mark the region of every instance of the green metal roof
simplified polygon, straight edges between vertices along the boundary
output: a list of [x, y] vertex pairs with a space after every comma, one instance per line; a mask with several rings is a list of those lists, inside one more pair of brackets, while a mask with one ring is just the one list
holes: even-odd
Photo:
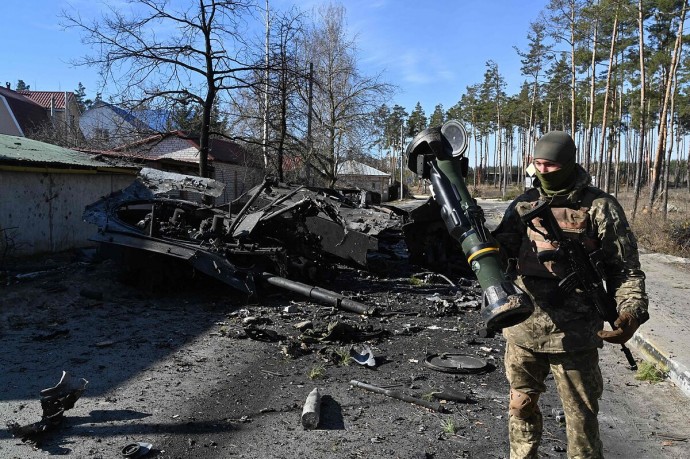
[[105, 161], [85, 153], [34, 140], [23, 137], [4, 135], [0, 134], [0, 166], [8, 166], [32, 168], [81, 169], [130, 169], [135, 172], [139, 170], [140, 166], [120, 161], [115, 162], [111, 160]]

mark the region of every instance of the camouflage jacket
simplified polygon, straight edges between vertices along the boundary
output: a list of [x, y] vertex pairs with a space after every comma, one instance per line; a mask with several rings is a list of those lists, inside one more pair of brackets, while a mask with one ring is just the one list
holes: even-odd
[[509, 342], [539, 352], [560, 352], [585, 350], [602, 346], [602, 340], [595, 334], [603, 328], [603, 323], [590, 299], [585, 295], [576, 291], [566, 296], [558, 287], [559, 277], [549, 278], [524, 274], [516, 263], [528, 237], [527, 228], [520, 218], [521, 209], [531, 208], [532, 204], [541, 198], [551, 200], [551, 207], [581, 209], [585, 203], [585, 210], [589, 216], [588, 231], [589, 237], [597, 239], [604, 254], [607, 291], [614, 293], [618, 312], [629, 312], [642, 323], [648, 320], [648, 301], [645, 289], [645, 276], [640, 267], [637, 244], [621, 206], [614, 197], [592, 186], [589, 174], [579, 165], [576, 186], [567, 196], [547, 197], [540, 188], [532, 188], [514, 200], [508, 208], [500, 224], [493, 233], [509, 266], [514, 266], [515, 284], [527, 292], [535, 305], [535, 311], [528, 319], [517, 325], [504, 329], [503, 334]]

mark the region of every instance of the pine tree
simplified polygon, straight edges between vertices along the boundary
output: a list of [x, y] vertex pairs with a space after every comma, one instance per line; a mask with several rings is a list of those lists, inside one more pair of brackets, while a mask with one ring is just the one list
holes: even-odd
[[410, 115], [407, 121], [407, 136], [412, 137], [423, 130], [427, 128], [427, 118], [423, 109], [420, 102], [417, 102], [415, 108]]
[[92, 100], [86, 98], [86, 89], [80, 81], [78, 87], [74, 92], [77, 104], [78, 104], [81, 113], [89, 109], [93, 102]]
[[429, 126], [441, 126], [446, 121], [444, 112], [442, 104], [437, 104], [429, 120]]

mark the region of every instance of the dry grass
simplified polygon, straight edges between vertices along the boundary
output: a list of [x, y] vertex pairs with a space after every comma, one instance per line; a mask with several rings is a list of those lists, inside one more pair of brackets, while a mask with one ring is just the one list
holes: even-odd
[[649, 197], [646, 189], [638, 201], [638, 211], [633, 219], [632, 214], [633, 203], [632, 193], [619, 193], [618, 198], [625, 210], [632, 228], [638, 240], [639, 245], [645, 249], [654, 252], [667, 254], [686, 258], [690, 256], [690, 204], [687, 200], [690, 196], [687, 189], [672, 190], [669, 194], [666, 214], [664, 215], [662, 202], [649, 209], [648, 204]]
[[637, 216], [631, 225], [641, 247], [653, 252], [668, 254], [685, 258], [690, 257], [690, 219], [686, 215], [685, 219], [676, 219], [668, 218], [665, 222], [660, 216], [652, 214], [644, 214]]

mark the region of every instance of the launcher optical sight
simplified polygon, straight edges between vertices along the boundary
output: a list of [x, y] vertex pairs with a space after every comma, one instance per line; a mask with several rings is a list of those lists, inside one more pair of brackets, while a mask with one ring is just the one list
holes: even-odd
[[528, 295], [507, 279], [502, 269], [499, 251], [499, 245], [484, 225], [485, 221], [483, 210], [471, 196], [465, 184], [468, 168], [468, 158], [463, 156], [467, 146], [467, 134], [462, 124], [455, 120], [451, 120], [438, 127], [428, 128], [417, 134], [407, 148], [408, 168], [420, 176], [431, 181], [433, 198], [440, 207], [441, 216], [451, 237], [459, 243], [471, 268], [476, 275], [483, 291], [483, 305], [481, 313], [486, 328], [479, 332], [486, 337], [501, 329], [520, 323], [533, 313], [534, 307]]

